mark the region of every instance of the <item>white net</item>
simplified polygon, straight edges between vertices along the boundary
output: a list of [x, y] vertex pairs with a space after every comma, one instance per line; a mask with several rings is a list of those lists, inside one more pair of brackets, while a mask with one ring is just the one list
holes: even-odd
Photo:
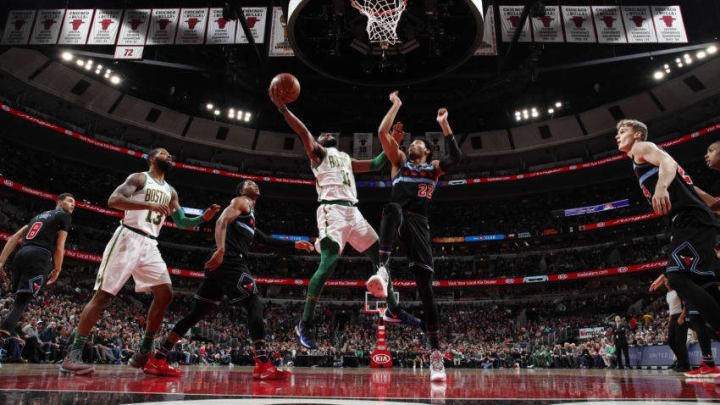
[[397, 26], [408, 0], [351, 0], [352, 5], [368, 18], [366, 29], [371, 43], [379, 43], [383, 48], [398, 43]]

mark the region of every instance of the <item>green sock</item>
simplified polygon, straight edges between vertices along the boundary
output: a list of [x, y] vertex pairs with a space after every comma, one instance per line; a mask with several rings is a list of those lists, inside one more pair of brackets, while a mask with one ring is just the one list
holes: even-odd
[[74, 335], [74, 341], [72, 345], [70, 350], [73, 351], [78, 350], [82, 351], [89, 337], [89, 335], [80, 335], [77, 331]]
[[321, 251], [321, 260], [318, 268], [311, 279], [308, 287], [308, 291], [302, 316], [302, 322], [306, 324], [312, 324], [314, 316], [314, 309], [321, 294], [326, 281], [333, 273], [337, 264], [339, 245], [329, 238], [324, 238], [320, 241]]
[[[386, 269], [388, 273], [388, 296], [386, 300], [391, 311], [394, 312], [398, 309], [399, 305], [394, 290], [392, 286], [392, 278], [390, 272], [390, 268], [388, 265]], [[376, 242], [363, 252], [373, 264], [373, 273], [379, 265], [379, 242]]]
[[145, 354], [149, 353], [152, 349], [153, 347], [155, 337], [155, 333], [148, 332], [146, 331], [143, 339], [141, 343], [140, 352], [140, 353]]

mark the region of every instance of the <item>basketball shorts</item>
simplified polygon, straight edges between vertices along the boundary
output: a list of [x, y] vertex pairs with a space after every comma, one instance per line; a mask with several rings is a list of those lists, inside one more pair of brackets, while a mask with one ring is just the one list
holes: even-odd
[[398, 240], [405, 248], [409, 268], [421, 268], [434, 272], [429, 223], [427, 217], [415, 214], [407, 211], [403, 211], [403, 218], [399, 229]]
[[715, 250], [716, 238], [718, 231], [716, 226], [708, 222], [705, 213], [698, 211], [683, 211], [674, 215], [672, 219], [670, 248], [666, 272], [673, 272], [677, 271], [688, 272], [702, 281], [706, 278], [717, 278], [718, 262]]
[[48, 275], [53, 270], [53, 262], [52, 253], [48, 250], [39, 246], [29, 245], [24, 245], [16, 254], [12, 264], [12, 288], [15, 293], [29, 293], [36, 296], [44, 285]]
[[231, 304], [237, 304], [250, 297], [259, 293], [254, 279], [250, 274], [248, 267], [244, 263], [240, 263], [229, 261], [224, 261], [221, 266], [213, 271], [205, 270], [205, 275], [202, 283], [194, 295], [195, 299], [215, 305], [219, 305], [226, 295]]
[[317, 223], [319, 236], [315, 243], [315, 248], [319, 253], [321, 250], [320, 241], [325, 238], [329, 238], [339, 245], [340, 256], [347, 242], [358, 252], [363, 252], [378, 241], [378, 235], [372, 227], [365, 219], [357, 207], [346, 206], [335, 204], [321, 204], [317, 210]]
[[145, 292], [158, 285], [171, 284], [169, 272], [157, 246], [157, 241], [141, 234], [135, 232], [121, 225], [116, 230], [105, 249], [96, 280], [94, 290], [99, 289], [115, 295], [123, 288], [130, 276], [134, 279], [136, 292]]

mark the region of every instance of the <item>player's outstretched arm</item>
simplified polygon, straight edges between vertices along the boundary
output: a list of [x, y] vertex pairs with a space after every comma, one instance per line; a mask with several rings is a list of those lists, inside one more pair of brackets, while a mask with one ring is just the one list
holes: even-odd
[[302, 121], [301, 121], [290, 111], [277, 93], [277, 89], [271, 86], [269, 89], [269, 93], [271, 100], [275, 105], [293, 131], [301, 138], [307, 154], [313, 165], [319, 164], [322, 158], [325, 154], [325, 150], [315, 139]]
[[405, 158], [404, 153], [400, 151], [398, 143], [393, 138], [391, 132], [391, 128], [399, 110], [402, 105], [402, 102], [399, 97], [397, 90], [388, 95], [392, 105], [382, 120], [378, 130], [378, 135], [383, 149], [389, 162], [395, 167], [401, 166]]
[[108, 207], [120, 210], [150, 210], [159, 213], [164, 216], [169, 216], [171, 213], [169, 206], [156, 203], [152, 203], [143, 201], [136, 201], [131, 199], [133, 193], [142, 188], [145, 184], [146, 178], [144, 173], [133, 173], [126, 179], [124, 183], [117, 187], [110, 196], [108, 202]]
[[671, 204], [668, 191], [667, 189], [676, 176], [678, 165], [672, 157], [653, 143], [644, 141], [635, 143], [628, 154], [638, 163], [649, 163], [659, 168], [658, 179], [652, 199], [652, 203], [654, 212], [659, 215], [664, 215], [670, 212], [671, 208]]
[[311, 252], [314, 251], [314, 247], [310, 242], [304, 241], [292, 241], [273, 238], [269, 236], [262, 231], [256, 227], [254, 239], [258, 242], [267, 246], [282, 247], [293, 247], [299, 250], [303, 250], [307, 252]]
[[8, 239], [0, 254], [0, 271], [2, 270], [7, 260], [10, 255], [15, 249], [20, 242], [27, 231], [29, 225], [26, 225], [21, 228], [14, 234]]
[[352, 159], [352, 169], [354, 173], [358, 173], [373, 172], [381, 170], [384, 167], [388, 160], [387, 159], [384, 151], [379, 154], [379, 155], [372, 159], [368, 160], [360, 160]]
[[182, 229], [189, 229], [197, 226], [212, 219], [220, 210], [220, 206], [216, 204], [213, 204], [208, 208], [201, 215], [190, 218], [186, 217], [179, 203], [179, 197], [174, 187], [172, 190], [172, 198], [170, 204], [170, 209], [172, 212], [171, 216], [175, 224]]
[[65, 243], [67, 238], [68, 232], [64, 230], [60, 230], [57, 234], [56, 245], [53, 256], [54, 270], [49, 274], [48, 278], [47, 285], [51, 285], [56, 281], [60, 274], [62, 270], [62, 266], [65, 252]]
[[224, 257], [227, 226], [239, 216], [243, 213], [247, 213], [251, 211], [250, 202], [245, 198], [241, 197], [237, 197], [232, 200], [230, 205], [224, 209], [222, 213], [216, 222], [215, 232], [214, 234], [216, 245], [216, 249], [212, 256], [205, 265], [205, 268], [209, 270], [214, 270], [221, 265]]
[[694, 185], [694, 188], [699, 197], [714, 211], [719, 214], [720, 214], [720, 200], [714, 197], [698, 187]]
[[438, 176], [442, 175], [460, 162], [462, 158], [462, 153], [456, 141], [448, 120], [448, 112], [446, 108], [440, 108], [436, 119], [441, 127], [445, 137], [448, 154], [440, 160], [436, 160], [431, 163], [438, 169]]

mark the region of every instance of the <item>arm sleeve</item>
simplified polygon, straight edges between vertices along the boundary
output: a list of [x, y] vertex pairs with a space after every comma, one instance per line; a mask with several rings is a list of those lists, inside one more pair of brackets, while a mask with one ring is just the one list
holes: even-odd
[[373, 171], [377, 171], [382, 169], [388, 160], [384, 152], [384, 151], [370, 161], [370, 170]]
[[462, 158], [462, 153], [457, 143], [453, 134], [451, 134], [446, 137], [446, 145], [448, 153], [440, 162], [440, 168], [445, 172], [449, 170], [460, 162]]
[[174, 223], [179, 227], [183, 229], [194, 228], [192, 227], [198, 226], [204, 222], [202, 215], [191, 218], [186, 217], [181, 207], [171, 214], [171, 219], [172, 217]]
[[284, 247], [290, 247], [294, 248], [295, 244], [295, 241], [277, 239], [269, 236], [259, 229], [255, 228], [255, 240], [258, 242], [267, 246]]

